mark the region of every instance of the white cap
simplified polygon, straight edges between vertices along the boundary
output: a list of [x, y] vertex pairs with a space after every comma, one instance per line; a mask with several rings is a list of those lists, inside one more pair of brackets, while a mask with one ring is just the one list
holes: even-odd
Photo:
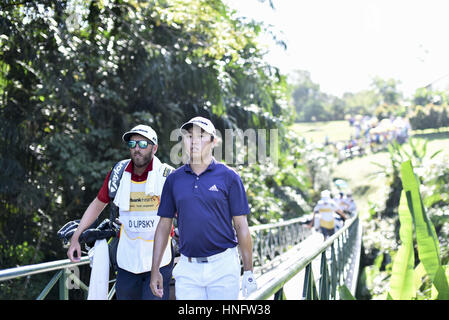
[[158, 143], [157, 135], [155, 131], [149, 126], [145, 125], [137, 125], [129, 131], [124, 134], [123, 134], [122, 138], [125, 142], [129, 141], [130, 137], [134, 134], [139, 134], [145, 137], [150, 140], [153, 144], [157, 145]]
[[214, 136], [216, 135], [216, 131], [214, 126], [210, 120], [203, 117], [199, 117], [199, 116], [193, 118], [181, 126], [181, 130], [184, 129], [190, 125], [190, 124], [199, 126], [200, 127], [205, 131]]
[[328, 190], [323, 190], [321, 193], [321, 198], [330, 198], [331, 196], [331, 192]]

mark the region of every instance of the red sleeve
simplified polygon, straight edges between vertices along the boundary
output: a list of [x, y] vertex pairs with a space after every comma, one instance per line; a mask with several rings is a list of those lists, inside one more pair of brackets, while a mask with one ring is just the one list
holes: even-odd
[[97, 197], [101, 202], [108, 203], [110, 202], [110, 200], [108, 192], [108, 183], [111, 172], [110, 170], [104, 181], [102, 186], [97, 195]]

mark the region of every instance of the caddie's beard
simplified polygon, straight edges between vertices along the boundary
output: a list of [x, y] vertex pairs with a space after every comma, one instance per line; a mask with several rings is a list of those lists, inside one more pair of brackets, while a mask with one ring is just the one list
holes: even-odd
[[151, 162], [152, 158], [152, 152], [151, 152], [147, 154], [143, 154], [139, 152], [134, 152], [136, 153], [132, 153], [131, 156], [134, 166], [138, 168], [146, 167]]

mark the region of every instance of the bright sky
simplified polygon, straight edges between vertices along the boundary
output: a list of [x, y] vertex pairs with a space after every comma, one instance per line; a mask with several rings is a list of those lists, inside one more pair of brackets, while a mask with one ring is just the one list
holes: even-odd
[[269, 5], [268, 0], [264, 3], [254, 0], [224, 0], [241, 15], [273, 25], [273, 30], [282, 36], [287, 44], [287, 51], [270, 44], [270, 52], [266, 58], [271, 64], [279, 67], [286, 74], [297, 69], [310, 71], [313, 82], [320, 84], [322, 91], [340, 96], [345, 92], [356, 92], [364, 89], [368, 89], [374, 76], [379, 76], [384, 79], [392, 78], [401, 81], [399, 88], [408, 97], [414, 94], [415, 90], [443, 77], [437, 84], [449, 83], [449, 1], [445, 0], [287, 0], [273, 0], [275, 11]]

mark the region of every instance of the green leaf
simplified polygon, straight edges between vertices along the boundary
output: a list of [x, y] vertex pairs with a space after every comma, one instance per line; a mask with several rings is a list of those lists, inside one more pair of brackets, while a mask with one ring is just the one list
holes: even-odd
[[433, 280], [433, 284], [439, 292], [438, 295], [437, 299], [440, 300], [449, 300], [449, 291], [447, 278], [444, 270], [442, 266], [440, 265], [436, 272], [435, 277]]
[[438, 299], [449, 299], [449, 287], [448, 282], [441, 265], [439, 242], [433, 224], [427, 216], [420, 193], [418, 180], [413, 171], [411, 160], [402, 163], [401, 168], [402, 183], [407, 199], [409, 209], [414, 219], [417, 243], [418, 247], [418, 256], [431, 280], [439, 292]]
[[430, 159], [434, 159], [433, 158], [444, 150], [441, 149], [433, 153], [430, 157]]
[[417, 265], [419, 266], [416, 266], [414, 275], [415, 281], [415, 286], [417, 290], [419, 289], [423, 282], [423, 278], [426, 274], [426, 272], [422, 263], [421, 262]]
[[413, 223], [411, 214], [407, 207], [407, 200], [405, 192], [403, 190], [401, 197], [398, 213], [400, 222], [400, 229], [399, 233], [402, 244], [395, 257], [393, 262], [392, 273], [390, 281], [390, 290], [389, 294], [393, 300], [408, 300], [416, 296], [414, 269], [414, 265], [413, 236]]
[[352, 295], [350, 291], [347, 287], [346, 285], [341, 285], [343, 286], [339, 286], [338, 291], [339, 291], [339, 295], [341, 300], [356, 300], [354, 296]]

